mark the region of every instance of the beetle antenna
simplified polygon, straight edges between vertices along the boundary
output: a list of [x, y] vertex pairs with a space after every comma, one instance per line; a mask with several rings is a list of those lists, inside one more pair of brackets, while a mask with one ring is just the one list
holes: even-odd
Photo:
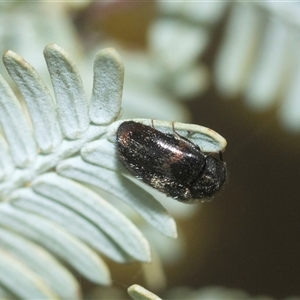
[[154, 119], [151, 119], [151, 125], [153, 129], [155, 129], [154, 124]]
[[222, 151], [219, 151], [219, 157], [221, 162], [225, 162], [223, 160], [223, 155]]
[[172, 121], [172, 128], [174, 136], [178, 139], [186, 139], [182, 136], [177, 132], [176, 132], [174, 124], [176, 122]]

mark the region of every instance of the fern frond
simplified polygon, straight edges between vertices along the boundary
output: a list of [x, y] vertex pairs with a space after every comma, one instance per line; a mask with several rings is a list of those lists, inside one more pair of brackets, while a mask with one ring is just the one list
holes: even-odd
[[294, 3], [256, 2], [239, 2], [232, 5], [229, 15], [229, 19], [225, 33], [215, 65], [215, 77], [217, 86], [222, 95], [229, 97], [235, 97], [239, 95], [243, 95], [248, 106], [252, 109], [258, 111], [266, 111], [275, 106], [278, 111], [278, 117], [284, 127], [292, 131], [299, 131], [300, 127], [299, 84], [300, 69], [299, 56], [299, 43], [298, 39], [299, 31], [299, 7]]
[[134, 300], [161, 300], [161, 298], [160, 298], [151, 292], [142, 287], [142, 286], [136, 284], [131, 286], [127, 289], [128, 293]]
[[[151, 260], [149, 243], [134, 223], [113, 205], [108, 202], [107, 193], [129, 205], [148, 223], [165, 235], [171, 237], [177, 237], [175, 222], [164, 207], [150, 194], [126, 177], [115, 156], [115, 136], [117, 128], [122, 121], [116, 121], [120, 115], [123, 80], [123, 63], [114, 49], [104, 49], [96, 54], [94, 66], [94, 83], [91, 102], [87, 101], [80, 76], [74, 63], [65, 51], [56, 45], [52, 44], [46, 47], [44, 52], [52, 82], [55, 96], [55, 102], [48, 89], [32, 66], [21, 57], [12, 51], [7, 51], [3, 59], [5, 66], [24, 98], [26, 113], [11, 89], [1, 76], [0, 81], [0, 121], [3, 133], [0, 137], [0, 199], [0, 291], [21, 298], [66, 299], [80, 299], [80, 287], [73, 270], [96, 284], [106, 285], [111, 283], [109, 270], [99, 253], [114, 261], [121, 263], [136, 261], [147, 262]], [[176, 131], [200, 144], [202, 149], [211, 152], [221, 151], [226, 145], [226, 141], [212, 130], [199, 126], [176, 123]], [[155, 126], [165, 132], [172, 132], [172, 122], [155, 121]], [[147, 124], [151, 124], [151, 120], [138, 120]]]

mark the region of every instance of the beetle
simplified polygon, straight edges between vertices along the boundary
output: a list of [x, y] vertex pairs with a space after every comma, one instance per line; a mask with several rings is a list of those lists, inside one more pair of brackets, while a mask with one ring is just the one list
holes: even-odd
[[179, 201], [186, 203], [196, 203], [200, 201], [209, 201], [222, 187], [226, 180], [227, 176], [226, 164], [223, 161], [220, 152], [220, 160], [209, 154], [205, 154], [200, 150], [199, 146], [193, 143], [188, 139], [180, 135], [175, 131], [173, 122], [173, 134], [169, 134], [163, 133], [150, 126], [132, 121], [124, 121], [118, 128], [116, 136], [116, 146], [117, 156], [119, 160], [133, 176], [154, 188]]

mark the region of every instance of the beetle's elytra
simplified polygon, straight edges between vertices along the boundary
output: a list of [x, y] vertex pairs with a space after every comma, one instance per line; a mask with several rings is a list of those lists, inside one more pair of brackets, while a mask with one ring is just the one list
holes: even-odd
[[214, 194], [220, 190], [226, 180], [227, 174], [225, 164], [223, 161], [217, 159], [210, 155], [205, 155], [198, 146], [174, 131], [174, 134], [166, 134], [159, 131], [150, 126], [145, 125], [132, 121], [125, 121], [119, 127], [117, 131], [117, 155], [122, 164], [127, 168], [132, 175], [154, 188], [179, 201], [187, 203], [194, 203], [212, 198]]

